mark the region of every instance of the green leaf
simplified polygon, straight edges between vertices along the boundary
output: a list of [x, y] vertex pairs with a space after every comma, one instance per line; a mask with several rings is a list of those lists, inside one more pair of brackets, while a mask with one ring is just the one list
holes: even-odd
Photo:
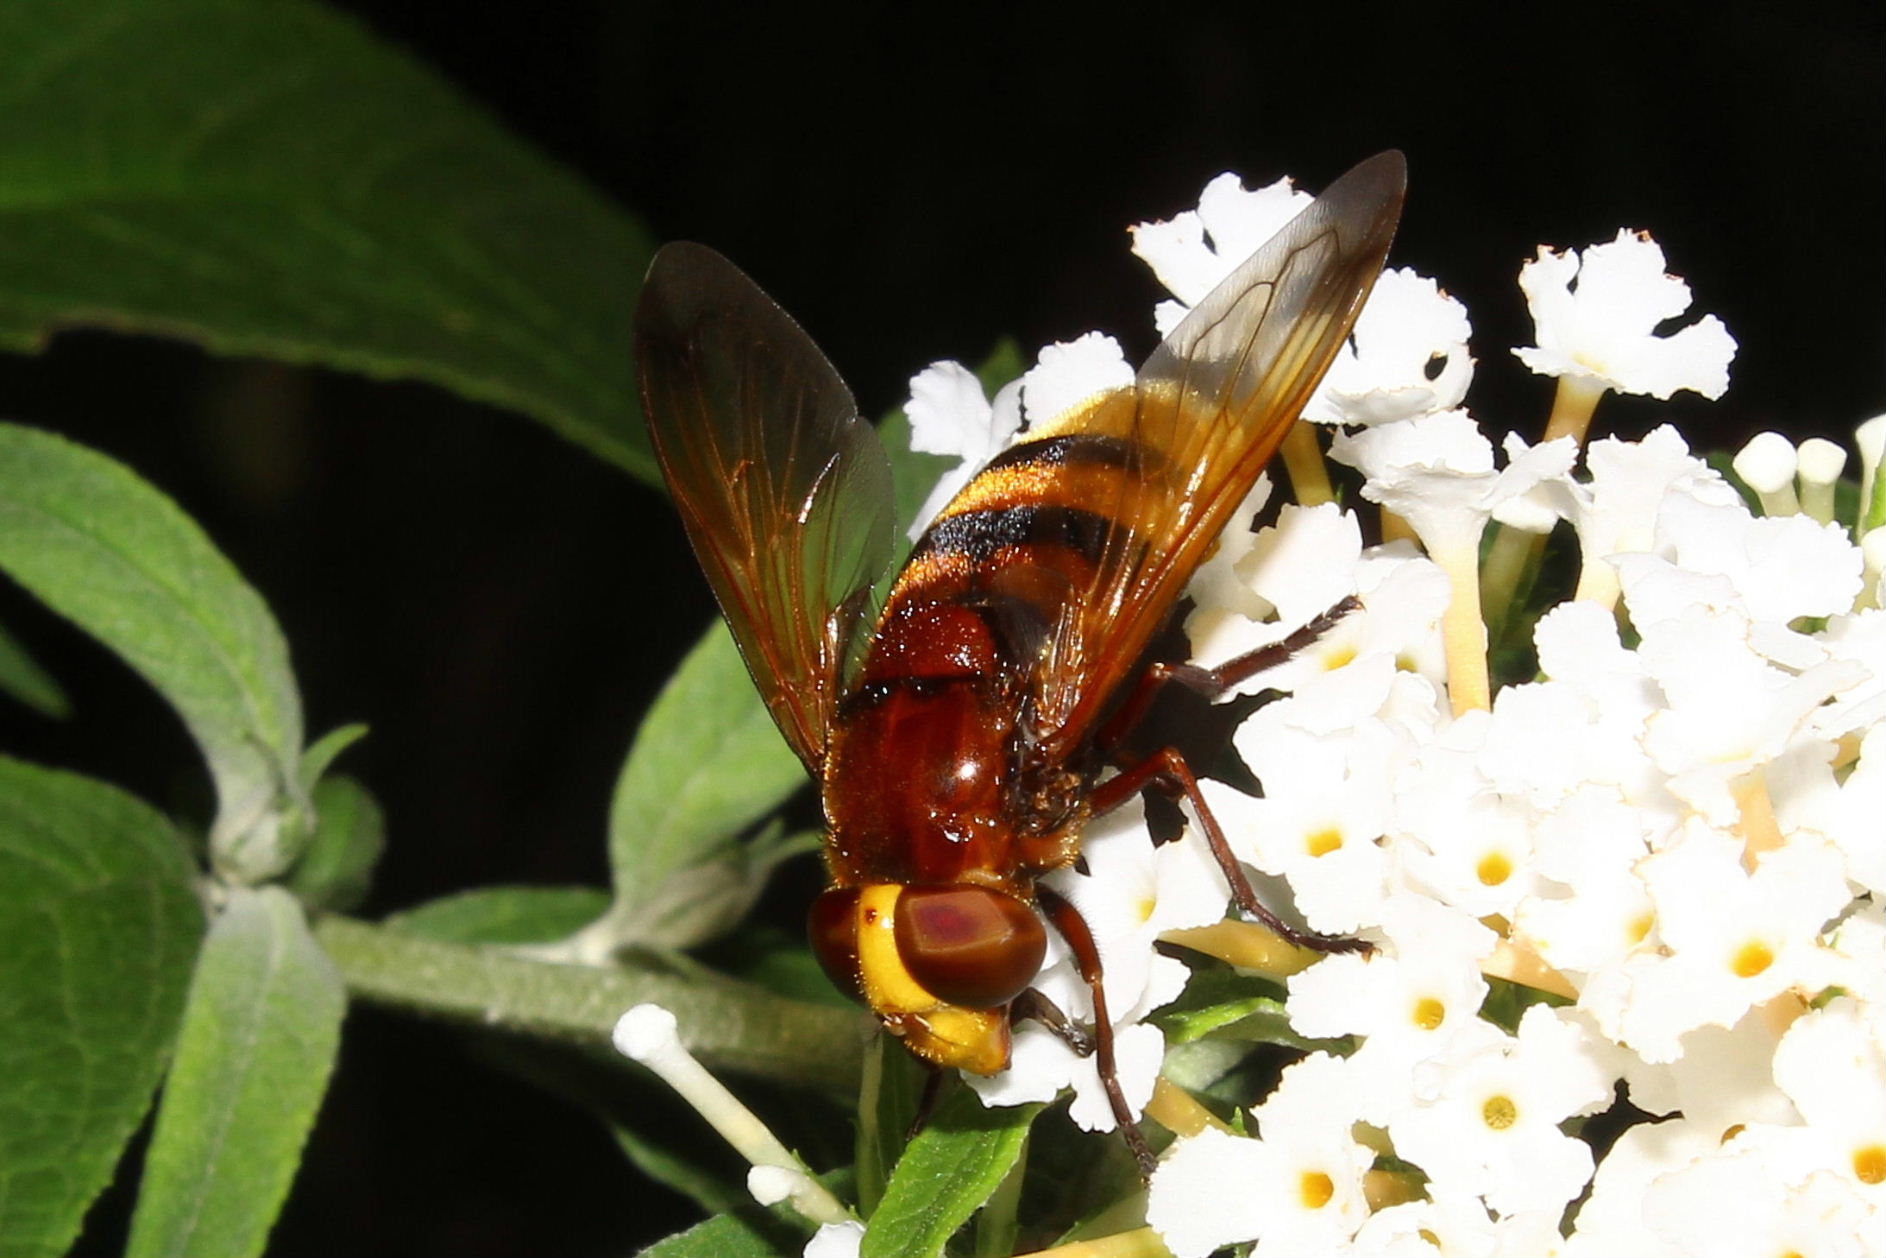
[[[783, 1202], [766, 1210], [750, 1204], [668, 1237], [641, 1251], [639, 1258], [798, 1258], [815, 1228]], [[820, 1182], [842, 1199], [849, 1193], [848, 1171], [840, 1170], [818, 1176]]]
[[372, 795], [352, 777], [338, 775], [321, 779], [313, 788], [312, 801], [316, 822], [312, 838], [289, 876], [288, 885], [305, 904], [316, 909], [349, 910], [364, 899], [371, 885], [372, 875], [385, 846], [383, 813]]
[[82, 324], [181, 337], [217, 351], [425, 381], [526, 414], [651, 481], [656, 479], [633, 389], [630, 318], [652, 245], [641, 227], [583, 183], [517, 140], [440, 78], [331, 7], [288, 0], [9, 0], [0, 18], [0, 344], [32, 351], [56, 328]]
[[1224, 970], [1208, 969], [1194, 975], [1182, 997], [1154, 1015], [1154, 1020], [1165, 1034], [1169, 1045], [1179, 1045], [1210, 1037], [1258, 1043], [1272, 1043], [1308, 1051], [1332, 1046], [1329, 1041], [1309, 1040], [1291, 1029], [1283, 1001], [1266, 991], [1250, 978]]
[[745, 915], [773, 864], [790, 850], [740, 842], [739, 836], [806, 783], [805, 771], [785, 742], [756, 691], [725, 625], [717, 619], [688, 655], [655, 702], [638, 731], [615, 790], [610, 819], [610, 849], [616, 890], [610, 925], [614, 943], [693, 947], [724, 932]]
[[442, 942], [466, 944], [538, 944], [561, 940], [601, 917], [610, 903], [608, 893], [590, 887], [494, 886], [443, 897], [386, 918], [386, 927]]
[[[1026, 1183], [1017, 1216], [1027, 1222], [1032, 1244], [1045, 1248], [1084, 1239], [1095, 1239], [1143, 1227], [1147, 1188], [1136, 1161], [1117, 1132], [1087, 1132], [1059, 1119], [1032, 1128], [1026, 1152]], [[974, 1221], [978, 1240], [991, 1221], [999, 1221], [1004, 1195], [1013, 1185], [1006, 1183]], [[1148, 1137], [1160, 1135], [1154, 1123]]]
[[637, 1258], [797, 1258], [813, 1230], [784, 1205], [763, 1212], [756, 1207], [716, 1216], [643, 1249]]
[[339, 755], [368, 734], [370, 727], [361, 723], [354, 723], [336, 728], [318, 739], [302, 754], [298, 770], [299, 781], [305, 791], [312, 792]]
[[859, 1094], [855, 1161], [860, 1209], [868, 1218], [878, 1208], [920, 1107], [926, 1072], [898, 1038], [880, 1031], [866, 1052], [864, 1074]]
[[54, 678], [34, 661], [24, 647], [0, 625], [0, 690], [42, 714], [57, 719], [66, 719], [71, 713], [70, 702]]
[[1488, 984], [1488, 992], [1479, 1011], [1480, 1017], [1512, 1033], [1517, 1033], [1519, 1023], [1527, 1009], [1535, 1005], [1562, 1007], [1572, 1004], [1571, 998], [1501, 978], [1490, 978]]
[[955, 1090], [905, 1151], [879, 1205], [869, 1220], [860, 1258], [936, 1258], [950, 1238], [998, 1188], [1023, 1151], [1029, 1127], [1042, 1106], [986, 1107], [967, 1086]]
[[0, 1254], [56, 1254], [72, 1244], [88, 1204], [110, 1180], [121, 1150], [143, 1117], [174, 1040], [203, 919], [184, 845], [167, 820], [141, 802], [103, 783], [0, 757]]
[[638, 1258], [797, 1258], [814, 1229], [784, 1204], [768, 1210], [750, 1207], [715, 1217], [645, 1248]]
[[766, 1211], [753, 1207], [717, 1216], [664, 1239], [640, 1251], [639, 1258], [797, 1258], [813, 1229], [783, 1204]]
[[1307, 1051], [1314, 1051], [1332, 1048], [1332, 1042], [1307, 1038], [1293, 1031], [1283, 1003], [1264, 997], [1256, 997], [1240, 1002], [1233, 1002], [1179, 1017], [1174, 1021], [1177, 1028], [1174, 1043], [1207, 1035], [1250, 1043], [1272, 1044]]
[[711, 969], [793, 999], [853, 1009], [858, 1005], [835, 987], [809, 948], [803, 931], [791, 935], [775, 927], [754, 926], [726, 937], [697, 954]]
[[210, 929], [191, 982], [183, 1027], [159, 1109], [127, 1249], [130, 1258], [169, 1255], [227, 1256], [260, 1254], [294, 1174], [333, 1067], [346, 1000], [339, 975], [310, 933], [300, 904], [285, 890], [235, 888]]
[[991, 397], [1003, 387], [1022, 376], [1029, 367], [1018, 343], [1012, 337], [1003, 337], [996, 344], [985, 359], [976, 369], [976, 373], [985, 393]]
[[299, 789], [292, 772], [302, 750], [302, 712], [283, 637], [263, 600], [175, 503], [123, 466], [100, 454], [39, 430], [0, 423], [0, 569], [122, 657], [176, 708], [207, 759], [220, 804], [210, 843], [218, 867], [244, 880], [272, 877], [285, 867]]
[[[1160, 1073], [1177, 1086], [1198, 1096], [1214, 1096], [1223, 1091], [1227, 1080], [1235, 1077], [1254, 1058], [1276, 1059], [1277, 1055], [1243, 1041], [1209, 1037], [1170, 1047]], [[1235, 1097], [1234, 1104], [1249, 1103], [1246, 1097]]]
[[1015, 1253], [1020, 1229], [1019, 1218], [1022, 1190], [1028, 1166], [1028, 1133], [1024, 1132], [1023, 1146], [1007, 1173], [976, 1217], [973, 1252], [977, 1258], [1007, 1258]]

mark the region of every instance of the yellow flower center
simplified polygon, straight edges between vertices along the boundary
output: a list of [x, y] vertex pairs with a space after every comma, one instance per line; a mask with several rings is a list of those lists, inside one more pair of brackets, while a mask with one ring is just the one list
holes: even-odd
[[1416, 1002], [1412, 1012], [1412, 1021], [1420, 1030], [1431, 1031], [1441, 1026], [1446, 1017], [1446, 1008], [1443, 1002], [1433, 997], [1423, 997]]
[[1854, 1151], [1852, 1162], [1855, 1175], [1863, 1183], [1876, 1186], [1886, 1181], [1886, 1144], [1873, 1144]]
[[1313, 858], [1322, 856], [1340, 849], [1344, 843], [1340, 830], [1332, 827], [1314, 832], [1306, 836], [1304, 842], [1306, 852]]
[[1484, 886], [1500, 886], [1512, 875], [1514, 868], [1512, 861], [1503, 853], [1495, 852], [1487, 855], [1481, 859], [1476, 868], [1476, 874]]
[[1647, 911], [1628, 923], [1626, 934], [1628, 942], [1633, 945], [1640, 943], [1647, 937], [1655, 922], [1654, 912]]
[[1517, 1120], [1518, 1114], [1517, 1107], [1511, 1098], [1503, 1095], [1498, 1095], [1487, 1099], [1484, 1103], [1482, 1111], [1483, 1120], [1488, 1127], [1496, 1131], [1503, 1131], [1512, 1127]]
[[1751, 940], [1743, 945], [1735, 954], [1731, 961], [1731, 968], [1734, 974], [1744, 979], [1756, 977], [1769, 968], [1775, 958], [1767, 944], [1759, 940]]
[[1328, 1175], [1319, 1171], [1307, 1171], [1300, 1176], [1300, 1198], [1305, 1208], [1312, 1210], [1320, 1209], [1330, 1201], [1334, 1193], [1333, 1181]]
[[1321, 662], [1326, 671], [1335, 671], [1348, 665], [1356, 659], [1358, 652], [1352, 644], [1344, 644], [1335, 647], [1322, 655]]

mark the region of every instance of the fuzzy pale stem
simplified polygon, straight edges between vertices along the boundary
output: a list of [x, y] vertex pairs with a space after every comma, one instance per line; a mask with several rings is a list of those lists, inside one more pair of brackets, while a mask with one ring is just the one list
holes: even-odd
[[1621, 591], [1617, 569], [1602, 557], [1584, 556], [1582, 561], [1579, 580], [1573, 596], [1575, 600], [1594, 603], [1608, 610], [1615, 610]]
[[775, 1168], [796, 1175], [790, 1197], [794, 1208], [810, 1221], [822, 1224], [850, 1221], [851, 1213], [811, 1176], [805, 1165], [784, 1146], [761, 1121], [692, 1056], [680, 1041], [673, 1015], [656, 1005], [640, 1005], [626, 1013], [617, 1025], [614, 1038], [617, 1049], [654, 1072], [715, 1128], [718, 1133], [755, 1167]]
[[1228, 1133], [1233, 1129], [1215, 1115], [1188, 1092], [1162, 1075], [1156, 1079], [1152, 1096], [1144, 1108], [1144, 1114], [1178, 1136], [1195, 1136], [1210, 1127]]
[[1540, 444], [1569, 435], [1582, 449], [1595, 408], [1606, 391], [1606, 386], [1590, 376], [1560, 376], [1552, 409]]
[[1740, 814], [1734, 828], [1744, 841], [1744, 866], [1752, 872], [1761, 855], [1784, 846], [1785, 839], [1776, 818], [1764, 775], [1758, 771], [1748, 775], [1735, 784], [1732, 790]]
[[1165, 931], [1159, 939], [1204, 953], [1238, 967], [1259, 972], [1274, 978], [1283, 978], [1307, 968], [1319, 958], [1317, 953], [1292, 943], [1259, 923], [1226, 920], [1209, 926]]
[[1488, 636], [1480, 605], [1477, 539], [1457, 546], [1430, 550], [1430, 556], [1448, 576], [1451, 591], [1449, 605], [1442, 618], [1443, 640], [1447, 664], [1447, 683], [1454, 716], [1458, 717], [1472, 710], [1490, 710], [1490, 684], [1487, 666]]
[[1318, 434], [1318, 425], [1299, 418], [1285, 434], [1280, 452], [1297, 504], [1308, 507], [1334, 501], [1334, 495]]
[[1172, 1258], [1171, 1252], [1151, 1226], [1134, 1230], [1089, 1240], [1078, 1241], [1018, 1256], [1018, 1258]]

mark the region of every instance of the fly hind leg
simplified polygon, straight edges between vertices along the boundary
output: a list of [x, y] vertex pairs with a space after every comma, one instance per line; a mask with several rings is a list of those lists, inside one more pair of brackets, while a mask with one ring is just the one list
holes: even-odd
[[[1118, 808], [1148, 788], [1190, 801], [1213, 857], [1226, 878], [1239, 909], [1293, 943], [1324, 953], [1367, 951], [1370, 946], [1364, 941], [1323, 935], [1290, 927], [1263, 905], [1255, 893], [1182, 752], [1169, 745], [1140, 760], [1120, 763], [1121, 773], [1099, 784], [1091, 796], [1091, 815], [1099, 816]], [[1169, 681], [1214, 699], [1238, 683], [1278, 665], [1304, 649], [1360, 604], [1349, 596], [1281, 640], [1208, 669], [1186, 664], [1154, 664], [1098, 739], [1101, 749], [1117, 755], [1119, 744], [1145, 714], [1158, 690]]]
[[1291, 942], [1323, 953], [1368, 951], [1371, 946], [1362, 940], [1327, 936], [1297, 929], [1283, 922], [1259, 900], [1182, 753], [1169, 746], [1102, 783], [1092, 795], [1092, 815], [1099, 816], [1116, 809], [1149, 787], [1185, 797], [1191, 804], [1212, 855], [1225, 876], [1239, 910]]

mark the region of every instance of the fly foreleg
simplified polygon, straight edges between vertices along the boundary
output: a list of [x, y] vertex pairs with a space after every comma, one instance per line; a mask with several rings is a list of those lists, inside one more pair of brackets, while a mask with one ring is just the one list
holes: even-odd
[[1080, 1057], [1092, 1056], [1096, 1048], [1094, 1033], [1071, 1018], [1058, 1005], [1038, 989], [1028, 988], [1010, 1004], [1011, 1021], [1033, 1021], [1051, 1033]]
[[[1143, 1176], [1149, 1179], [1156, 1166], [1155, 1158], [1126, 1101], [1119, 1081], [1112, 1024], [1105, 997], [1101, 959], [1090, 929], [1074, 905], [1045, 886], [1037, 886], [1036, 895], [1043, 913], [1067, 943], [1081, 977], [1090, 989], [1094, 1010], [1092, 1047], [1097, 1071], [1119, 1130], [1135, 1158]], [[1044, 998], [1040, 1003], [1059, 1015], [1060, 1011]], [[1064, 1014], [1059, 1021], [1071, 1030]], [[1054, 1031], [1053, 1020], [1042, 1023]]]

